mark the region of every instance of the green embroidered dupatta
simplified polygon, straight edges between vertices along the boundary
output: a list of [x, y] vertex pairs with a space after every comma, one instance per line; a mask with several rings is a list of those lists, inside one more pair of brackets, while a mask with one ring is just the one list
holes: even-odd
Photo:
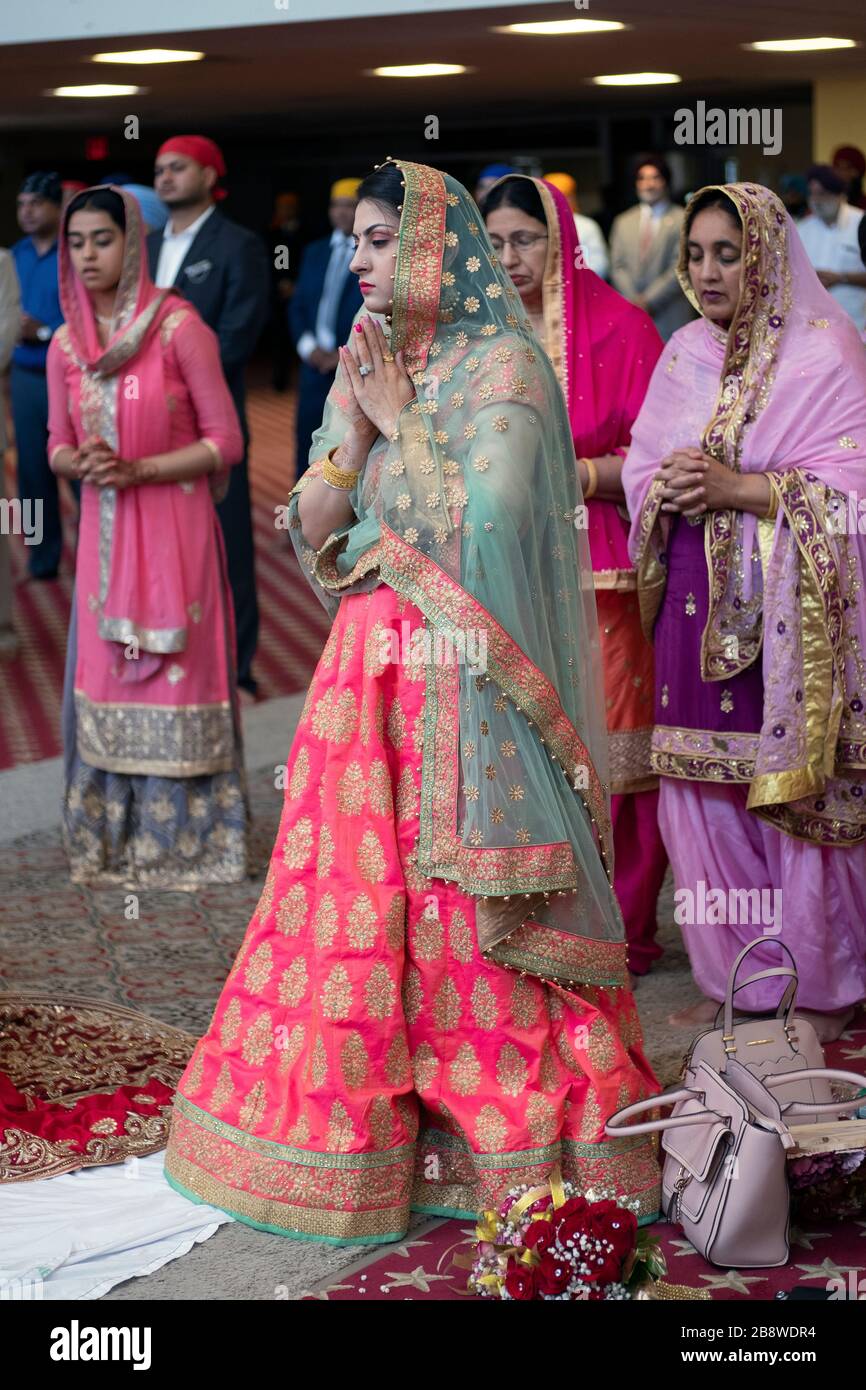
[[516, 292], [493, 252], [476, 205], [459, 182], [427, 166], [396, 161], [405, 180], [390, 345], [402, 349], [417, 392], [400, 414], [396, 440], [377, 440], [351, 497], [356, 518], [314, 553], [304, 541], [297, 512], [298, 497], [346, 431], [347, 388], [340, 368], [311, 448], [312, 465], [290, 495], [289, 528], [300, 562], [322, 602], [333, 613], [341, 596], [385, 582], [420, 608], [431, 634], [450, 640], [456, 653], [486, 653], [486, 669], [461, 661], [427, 659], [419, 871], [455, 882], [477, 898], [478, 943], [493, 959], [559, 982], [626, 983], [624, 928], [610, 884], [612, 858], [603, 691], [591, 563], [568, 416], [552, 366], [534, 338]]

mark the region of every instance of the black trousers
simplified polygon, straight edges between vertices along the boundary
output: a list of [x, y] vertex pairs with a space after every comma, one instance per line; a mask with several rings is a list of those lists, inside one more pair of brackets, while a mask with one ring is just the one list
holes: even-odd
[[29, 572], [35, 577], [46, 577], [56, 574], [60, 562], [62, 543], [58, 481], [49, 466], [47, 455], [48, 427], [48, 396], [45, 372], [22, 367], [13, 363], [11, 370], [11, 399], [16, 441], [18, 491], [22, 504], [28, 502], [42, 509], [42, 538], [40, 544], [27, 546]]
[[[252, 516], [248, 474], [248, 447], [241, 462], [231, 467], [228, 494], [217, 507], [225, 544], [228, 573], [234, 607], [236, 634], [237, 683], [254, 694], [257, 686], [251, 672], [258, 639], [259, 615], [256, 589]], [[244, 436], [248, 438], [244, 421]]]

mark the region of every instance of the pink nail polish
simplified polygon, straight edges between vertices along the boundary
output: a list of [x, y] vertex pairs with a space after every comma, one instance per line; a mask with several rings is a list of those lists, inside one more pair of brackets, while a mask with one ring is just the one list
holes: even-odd
[[363, 330], [362, 324], [360, 322], [355, 325], [355, 329], [356, 333], [361, 333]]

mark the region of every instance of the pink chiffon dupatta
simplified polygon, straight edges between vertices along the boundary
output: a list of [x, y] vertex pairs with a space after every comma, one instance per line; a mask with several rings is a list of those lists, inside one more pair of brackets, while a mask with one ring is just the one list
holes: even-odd
[[[543, 286], [545, 341], [566, 400], [577, 457], [597, 457], [616, 451], [624, 452], [630, 441], [630, 426], [639, 411], [663, 343], [649, 315], [631, 303], [585, 265], [572, 211], [562, 191], [544, 180], [531, 179], [541, 196], [548, 227], [548, 249]], [[588, 512], [589, 541], [596, 587], [634, 587], [634, 576], [628, 552], [626, 520], [614, 502], [595, 498]]]
[[[166, 399], [160, 330], [167, 317], [183, 303], [177, 292], [156, 288], [148, 273], [144, 232], [137, 201], [120, 187], [113, 190], [124, 202], [126, 221], [125, 253], [115, 303], [114, 330], [106, 347], [99, 344], [95, 314], [87, 291], [73, 268], [65, 232], [61, 235], [59, 253], [60, 294], [70, 348], [82, 371], [81, 418], [88, 433], [102, 438], [123, 458], [136, 459], [167, 452], [170, 438], [169, 408]], [[124, 489], [102, 488], [99, 499], [99, 635], [108, 641], [136, 647], [137, 660], [118, 660], [115, 669], [121, 680], [137, 682], [152, 676], [166, 655], [186, 649], [189, 595], [184, 565], [184, 536], [178, 525], [176, 509], [166, 506], [163, 484], [144, 484]]]
[[[659, 464], [673, 448], [698, 447], [736, 471], [767, 473], [780, 505], [775, 521], [724, 509], [708, 513], [704, 523], [709, 607], [697, 680], [723, 681], [761, 660], [764, 680], [764, 718], [747, 805], [788, 833], [827, 845], [860, 843], [866, 834], [866, 538], [851, 520], [851, 502], [863, 493], [866, 474], [866, 357], [854, 324], [819, 282], [791, 219], [775, 194], [757, 184], [721, 185], [737, 209], [743, 229], [741, 292], [736, 316], [727, 333], [703, 318], [684, 326], [667, 342], [636, 425], [623, 476], [632, 522], [630, 548], [638, 568], [642, 615], [649, 636], [665, 590], [665, 550], [670, 523], [661, 508]], [[685, 219], [679, 274], [685, 292], [699, 310], [687, 276]]]

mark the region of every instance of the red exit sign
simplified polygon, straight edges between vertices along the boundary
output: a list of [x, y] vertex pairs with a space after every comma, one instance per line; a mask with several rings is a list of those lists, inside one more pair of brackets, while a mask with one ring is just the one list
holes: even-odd
[[108, 158], [109, 151], [108, 140], [106, 136], [96, 136], [94, 137], [87, 137], [85, 141], [85, 158], [89, 161], [97, 162], [102, 161]]

